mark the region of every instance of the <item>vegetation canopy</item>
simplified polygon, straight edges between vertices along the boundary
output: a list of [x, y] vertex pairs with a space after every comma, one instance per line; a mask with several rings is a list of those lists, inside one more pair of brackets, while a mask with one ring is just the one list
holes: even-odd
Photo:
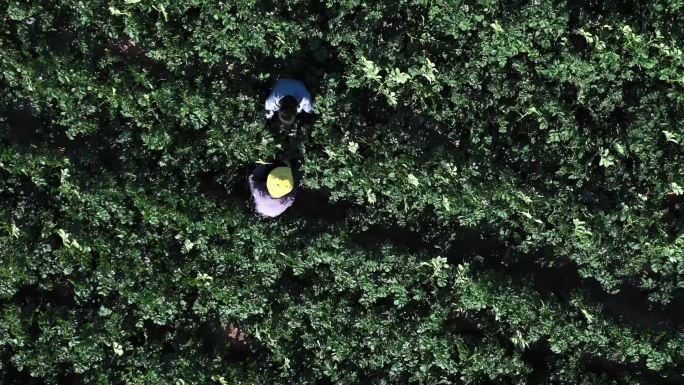
[[[666, 385], [684, 382], [684, 0], [553, 1], [435, 0], [228, 0], [0, 0], [0, 384], [17, 384], [447, 384]], [[277, 219], [258, 218], [251, 204], [246, 178], [257, 164], [276, 162], [286, 153], [299, 153], [296, 204]], [[301, 79], [313, 95], [315, 116], [286, 128], [269, 125], [264, 118], [264, 102], [277, 78]]]

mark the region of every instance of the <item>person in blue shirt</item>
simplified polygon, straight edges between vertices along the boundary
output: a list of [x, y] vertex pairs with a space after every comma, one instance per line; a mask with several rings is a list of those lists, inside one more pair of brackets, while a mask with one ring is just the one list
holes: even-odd
[[312, 99], [309, 92], [301, 81], [292, 79], [279, 79], [265, 103], [266, 116], [269, 120], [277, 113], [280, 121], [286, 125], [291, 125], [295, 120], [297, 114], [302, 112], [309, 113], [313, 113]]

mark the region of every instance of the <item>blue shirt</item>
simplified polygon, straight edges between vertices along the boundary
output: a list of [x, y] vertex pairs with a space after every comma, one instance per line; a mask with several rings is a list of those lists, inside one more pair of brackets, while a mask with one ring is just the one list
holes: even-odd
[[298, 104], [297, 113], [304, 112], [309, 113], [313, 112], [311, 95], [302, 82], [298, 80], [290, 79], [280, 79], [277, 82], [271, 93], [268, 97], [265, 103], [266, 114], [267, 118], [271, 118], [280, 108], [280, 99], [286, 96], [294, 96]]

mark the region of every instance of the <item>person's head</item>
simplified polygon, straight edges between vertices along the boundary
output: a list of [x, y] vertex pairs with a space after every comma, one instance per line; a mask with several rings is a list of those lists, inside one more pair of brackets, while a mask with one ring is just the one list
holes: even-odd
[[277, 167], [270, 172], [267, 177], [266, 185], [269, 195], [274, 198], [280, 198], [290, 193], [294, 187], [294, 180], [291, 167]]
[[280, 107], [278, 112], [278, 116], [280, 120], [283, 124], [289, 125], [293, 123], [295, 119], [297, 111], [297, 101], [295, 97], [288, 95], [280, 99], [279, 103]]

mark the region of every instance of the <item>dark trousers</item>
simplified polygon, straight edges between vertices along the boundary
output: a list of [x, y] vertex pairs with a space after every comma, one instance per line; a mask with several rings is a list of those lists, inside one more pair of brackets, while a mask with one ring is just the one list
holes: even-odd
[[282, 144], [285, 150], [285, 156], [288, 158], [294, 158], [298, 156], [300, 152], [298, 147], [308, 142], [315, 118], [314, 114], [302, 113], [298, 113], [294, 123], [290, 125], [286, 125], [281, 122], [276, 114], [268, 121], [267, 126], [269, 130], [275, 138], [276, 142]]

